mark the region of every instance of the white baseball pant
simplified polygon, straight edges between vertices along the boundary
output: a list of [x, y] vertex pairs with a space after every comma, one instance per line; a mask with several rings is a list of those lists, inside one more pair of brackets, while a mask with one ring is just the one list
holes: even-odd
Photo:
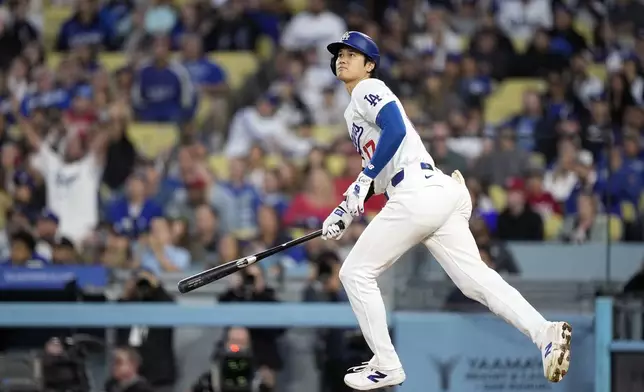
[[340, 270], [340, 277], [367, 343], [374, 354], [371, 364], [383, 370], [397, 369], [402, 366], [389, 335], [384, 302], [375, 279], [409, 249], [422, 241], [458, 288], [467, 296], [487, 306], [491, 311], [504, 319], [529, 337], [535, 344], [539, 345], [540, 333], [547, 323], [543, 316], [529, 304], [519, 292], [511, 286], [495, 271], [487, 266], [480, 258], [479, 251], [469, 227], [469, 220], [472, 208], [471, 199], [466, 187], [439, 171], [427, 180], [424, 172], [407, 168], [404, 180], [395, 188], [387, 189], [389, 199], [385, 206], [368, 225], [345, 260]]

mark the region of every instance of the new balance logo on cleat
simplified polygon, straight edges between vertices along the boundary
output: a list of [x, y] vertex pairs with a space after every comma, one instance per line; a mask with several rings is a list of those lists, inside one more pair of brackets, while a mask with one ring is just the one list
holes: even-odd
[[544, 358], [547, 358], [549, 354], [550, 355], [552, 348], [552, 342], [551, 342], [545, 347], [545, 351]]
[[377, 383], [382, 379], [386, 378], [387, 376], [387, 375], [379, 371], [375, 371], [374, 373], [366, 377], [369, 379], [369, 380], [375, 383]]

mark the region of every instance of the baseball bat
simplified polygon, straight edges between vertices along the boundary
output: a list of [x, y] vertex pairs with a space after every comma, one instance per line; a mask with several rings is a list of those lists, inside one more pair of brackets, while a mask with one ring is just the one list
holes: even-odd
[[[189, 292], [230, 275], [270, 256], [318, 237], [322, 235], [322, 229], [316, 231], [255, 254], [247, 257], [235, 260], [219, 265], [183, 279], [178, 284], [179, 292], [183, 294]], [[340, 221], [338, 224], [342, 230], [344, 227], [344, 223]]]

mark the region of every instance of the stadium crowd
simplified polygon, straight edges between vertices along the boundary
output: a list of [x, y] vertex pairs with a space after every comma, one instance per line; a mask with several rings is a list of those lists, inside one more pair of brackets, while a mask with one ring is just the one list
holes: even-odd
[[[390, 1], [302, 0], [104, 0], [3, 0], [0, 10], [0, 264], [34, 268], [50, 265], [102, 265], [121, 270], [141, 271], [155, 292], [159, 274], [200, 269], [265, 249], [319, 227], [363, 166], [347, 134], [343, 114], [350, 98], [330, 71], [326, 45], [350, 29], [364, 32], [377, 40], [382, 54], [378, 74], [398, 96], [441, 171], [461, 170], [466, 177], [474, 205], [472, 228], [486, 263], [516, 274], [512, 257], [501, 245], [506, 241], [561, 241], [575, 243], [609, 241], [644, 241], [644, 3], [637, 0], [394, 0]], [[220, 300], [276, 300], [263, 275], [281, 277], [297, 265], [312, 265], [306, 300], [344, 301], [336, 272], [341, 260], [369, 220], [386, 202], [381, 195], [369, 200], [366, 213], [338, 243], [314, 241], [280, 255], [243, 276]], [[128, 350], [118, 352], [130, 372], [142, 360]], [[269, 369], [280, 368], [276, 353], [263, 361]], [[281, 331], [260, 331], [262, 342], [270, 341]], [[245, 341], [244, 331], [232, 330], [229, 339]], [[242, 289], [248, 283], [256, 289], [250, 294]], [[328, 364], [340, 353], [328, 353]]]

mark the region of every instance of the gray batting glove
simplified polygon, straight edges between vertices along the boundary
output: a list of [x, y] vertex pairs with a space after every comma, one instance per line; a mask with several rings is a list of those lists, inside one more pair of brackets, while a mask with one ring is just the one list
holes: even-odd
[[[338, 240], [342, 238], [346, 230], [352, 222], [353, 218], [348, 212], [346, 205], [346, 201], [343, 201], [326, 219], [323, 223], [322, 231], [322, 235], [321, 237], [323, 240], [332, 239]], [[339, 222], [343, 222], [343, 227], [339, 226]]]

